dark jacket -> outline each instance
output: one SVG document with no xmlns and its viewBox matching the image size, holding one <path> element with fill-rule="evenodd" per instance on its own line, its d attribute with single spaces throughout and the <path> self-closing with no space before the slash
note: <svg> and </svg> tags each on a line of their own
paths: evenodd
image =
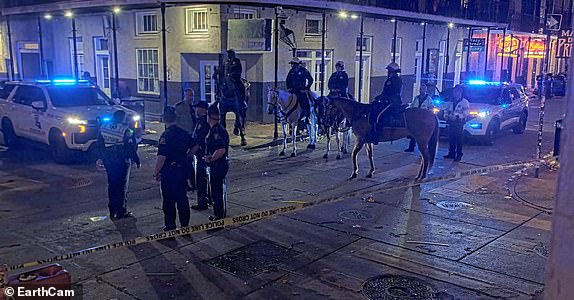
<svg viewBox="0 0 574 300">
<path fill-rule="evenodd" d="M 241 78 L 242 72 L 242 66 L 240 60 L 237 58 L 235 58 L 231 60 L 227 59 L 224 64 L 225 75 L 234 79 L 238 79 Z"/>
<path fill-rule="evenodd" d="M 288 74 L 286 80 L 286 85 L 288 89 L 297 92 L 304 89 L 309 89 L 312 85 L 314 81 L 309 71 L 305 68 L 301 66 L 298 66 L 291 69 Z"/>
<path fill-rule="evenodd" d="M 402 82 L 401 78 L 397 75 L 393 75 L 386 80 L 383 91 L 380 95 L 376 97 L 376 100 L 384 102 L 387 101 L 393 105 L 402 105 Z"/>
<path fill-rule="evenodd" d="M 328 89 L 331 90 L 340 90 L 340 92 L 344 95 L 346 94 L 348 86 L 349 80 L 347 73 L 343 70 L 344 71 L 338 71 L 332 74 L 329 79 L 328 84 Z"/>
<path fill-rule="evenodd" d="M 199 147 L 195 155 L 198 159 L 202 159 L 205 154 L 205 145 L 206 137 L 210 130 L 209 122 L 208 124 L 207 119 L 207 115 L 205 116 L 199 117 L 193 134 L 191 143 L 191 147 L 197 146 Z"/>
<path fill-rule="evenodd" d="M 164 170 L 171 167 L 182 167 L 186 165 L 187 159 L 187 151 L 190 146 L 190 135 L 184 130 L 174 124 L 170 126 L 164 131 L 160 137 L 157 154 L 167 157 L 163 169 Z"/>
<path fill-rule="evenodd" d="M 212 127 L 211 127 L 205 139 L 205 147 L 206 155 L 212 155 L 216 150 L 221 149 L 225 149 L 225 154 L 219 159 L 215 161 L 208 163 L 208 166 L 213 167 L 217 167 L 227 163 L 228 152 L 229 144 L 229 136 L 225 128 L 220 124 L 218 124 Z"/>
</svg>

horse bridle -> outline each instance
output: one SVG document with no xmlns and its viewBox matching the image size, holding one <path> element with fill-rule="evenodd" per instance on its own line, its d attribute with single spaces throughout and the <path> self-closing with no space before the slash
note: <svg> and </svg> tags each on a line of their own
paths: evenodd
<svg viewBox="0 0 574 300">
<path fill-rule="evenodd" d="M 297 108 L 297 104 L 291 109 L 287 112 L 284 111 L 281 105 L 279 105 L 279 95 L 278 91 L 274 90 L 270 91 L 274 94 L 271 96 L 275 98 L 275 103 L 268 102 L 267 104 L 279 110 L 279 111 L 282 115 L 282 118 L 286 120 L 296 109 Z M 291 98 L 288 103 L 287 106 L 288 107 L 292 104 L 293 98 Z"/>
</svg>

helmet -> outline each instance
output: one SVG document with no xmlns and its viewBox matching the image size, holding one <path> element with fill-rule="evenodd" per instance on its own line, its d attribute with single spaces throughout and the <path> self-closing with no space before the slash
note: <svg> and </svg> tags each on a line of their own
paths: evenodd
<svg viewBox="0 0 574 300">
<path fill-rule="evenodd" d="M 385 68 L 388 70 L 396 72 L 401 72 L 400 67 L 397 63 L 391 62 L 393 63 L 391 63 Z"/>
<path fill-rule="evenodd" d="M 208 108 L 208 110 L 207 112 L 209 116 L 219 116 L 220 112 L 219 108 L 217 104 L 218 103 L 213 103 L 215 104 L 211 104 Z"/>
<path fill-rule="evenodd" d="M 234 49 L 229 49 L 226 51 L 228 54 L 232 54 L 235 55 L 236 53 Z"/>
<path fill-rule="evenodd" d="M 339 66 L 339 67 L 344 68 L 345 66 L 344 62 L 342 61 L 337 61 L 335 65 L 336 67 Z"/>
<path fill-rule="evenodd" d="M 294 57 L 290 60 L 289 64 L 301 64 L 301 61 L 298 59 L 300 58 Z"/>
</svg>

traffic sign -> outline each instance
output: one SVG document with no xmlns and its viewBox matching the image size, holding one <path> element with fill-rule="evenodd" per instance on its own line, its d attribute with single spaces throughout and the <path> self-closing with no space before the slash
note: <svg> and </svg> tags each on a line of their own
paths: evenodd
<svg viewBox="0 0 574 300">
<path fill-rule="evenodd" d="M 548 16 L 547 14 L 546 26 L 547 30 L 557 31 L 561 29 L 562 15 L 560 14 L 549 14 Z"/>
</svg>

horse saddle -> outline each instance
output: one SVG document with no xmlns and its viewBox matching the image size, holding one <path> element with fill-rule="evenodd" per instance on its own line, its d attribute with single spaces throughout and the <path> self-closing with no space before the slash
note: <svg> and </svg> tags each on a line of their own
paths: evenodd
<svg viewBox="0 0 574 300">
<path fill-rule="evenodd" d="M 375 126 L 379 132 L 386 128 L 406 128 L 405 111 L 408 105 L 402 105 L 400 106 L 390 106 L 384 107 L 377 112 L 377 118 Z"/>
</svg>

